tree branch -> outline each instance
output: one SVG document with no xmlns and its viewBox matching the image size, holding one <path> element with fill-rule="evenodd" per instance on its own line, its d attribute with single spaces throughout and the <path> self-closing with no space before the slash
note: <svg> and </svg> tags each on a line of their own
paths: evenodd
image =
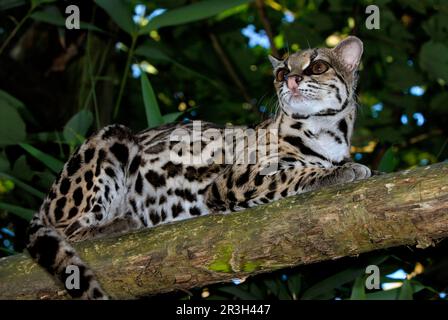
<svg viewBox="0 0 448 320">
<path fill-rule="evenodd" d="M 232 80 L 243 96 L 247 103 L 252 104 L 252 99 L 250 95 L 242 81 L 235 70 L 235 69 L 229 58 L 222 47 L 222 46 L 217 37 L 214 33 L 210 32 L 208 34 L 211 40 L 212 46 L 217 55 L 221 61 L 225 69 Z"/>
<path fill-rule="evenodd" d="M 106 291 L 116 298 L 129 299 L 153 294 L 198 287 L 290 267 L 343 257 L 395 246 L 412 245 L 423 248 L 433 244 L 433 240 L 448 236 L 448 164 L 441 164 L 372 178 L 367 180 L 329 188 L 288 198 L 241 212 L 227 215 L 212 215 L 161 226 L 114 238 L 99 239 L 76 244 L 76 248 L 81 256 L 93 268 Z M 57 293 L 61 290 L 42 269 L 29 259 L 26 254 L 0 259 L 0 299 L 24 299 L 65 298 Z"/>
</svg>

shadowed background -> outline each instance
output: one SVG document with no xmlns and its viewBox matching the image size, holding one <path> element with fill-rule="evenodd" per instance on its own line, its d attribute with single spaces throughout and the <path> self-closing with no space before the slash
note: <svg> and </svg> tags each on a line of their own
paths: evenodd
<svg viewBox="0 0 448 320">
<path fill-rule="evenodd" d="M 0 0 L 0 257 L 23 251 L 25 227 L 69 155 L 94 130 L 111 123 L 122 123 L 137 131 L 169 122 L 199 119 L 225 124 L 254 124 L 272 115 L 277 107 L 268 53 L 280 57 L 287 53 L 314 46 L 334 46 L 343 38 L 352 33 L 364 41 L 364 54 L 361 66 L 358 93 L 360 108 L 352 149 L 354 159 L 374 169 L 389 172 L 445 161 L 448 156 L 448 92 L 448 0 L 407 1 L 346 1 L 340 0 L 280 1 L 217 0 L 199 1 L 171 0 L 157 1 L 98 0 L 94 1 Z M 233 285 L 214 286 L 177 294 L 175 298 L 198 298 L 347 299 L 445 299 L 448 282 L 447 240 L 430 249 L 400 248 L 258 276 L 250 280 L 236 279 Z M 383 286 L 381 290 L 365 291 L 363 270 L 373 262 L 380 265 Z M 81 30 L 65 29 L 66 7 L 72 4 L 79 6 L 81 17 Z M 366 6 L 376 4 L 380 11 L 380 30 L 369 30 L 365 28 Z"/>
</svg>

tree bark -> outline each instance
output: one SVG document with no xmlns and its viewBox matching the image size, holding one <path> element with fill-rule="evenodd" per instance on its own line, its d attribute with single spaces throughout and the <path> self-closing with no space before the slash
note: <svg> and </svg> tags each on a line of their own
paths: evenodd
<svg viewBox="0 0 448 320">
<path fill-rule="evenodd" d="M 295 266 L 348 256 L 395 246 L 412 245 L 423 248 L 434 244 L 433 240 L 448 237 L 448 164 L 441 164 L 371 178 L 367 180 L 323 189 L 318 191 L 288 198 L 241 212 L 227 215 L 212 215 L 161 226 L 113 238 L 106 238 L 83 242 L 75 245 L 82 258 L 93 268 L 106 291 L 116 298 L 131 299 L 158 293 L 203 286 Z M 28 299 L 67 298 L 63 292 L 48 275 L 25 254 L 0 259 L 0 299 Z"/>
</svg>

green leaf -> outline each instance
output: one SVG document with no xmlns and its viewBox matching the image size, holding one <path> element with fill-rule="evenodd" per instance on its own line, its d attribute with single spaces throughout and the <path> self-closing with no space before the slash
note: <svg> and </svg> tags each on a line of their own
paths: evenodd
<svg viewBox="0 0 448 320">
<path fill-rule="evenodd" d="M 426 13 L 425 1 L 417 0 L 400 0 L 404 6 L 407 7 L 411 7 L 411 8 L 419 13 L 424 14 Z"/>
<path fill-rule="evenodd" d="M 6 203 L 0 202 L 0 209 L 7 211 L 16 215 L 28 221 L 31 220 L 35 212 L 34 210 L 29 209 L 10 204 Z"/>
<path fill-rule="evenodd" d="M 295 274 L 288 277 L 288 288 L 290 292 L 293 299 L 293 300 L 297 300 L 301 289 L 302 277 L 302 275 L 300 274 Z"/>
<path fill-rule="evenodd" d="M 132 19 L 133 13 L 133 8 L 131 4 L 126 1 L 120 0 L 95 0 L 96 4 L 105 10 L 115 23 L 122 29 L 130 35 L 134 34 L 138 28 Z"/>
<path fill-rule="evenodd" d="M 2 247 L 0 247 L 0 251 L 1 251 L 8 254 L 13 255 L 17 253 L 13 250 Z"/>
<path fill-rule="evenodd" d="M 325 40 L 322 35 L 316 32 L 312 27 L 304 25 L 296 20 L 296 21 L 288 25 L 285 31 L 284 36 L 286 40 L 287 38 L 289 43 L 298 43 L 302 49 L 303 48 L 314 47 L 319 45 Z M 301 32 L 297 32 L 298 29 Z"/>
<path fill-rule="evenodd" d="M 0 155 L 0 171 L 8 171 L 10 168 L 10 164 L 8 160 L 5 155 Z"/>
<path fill-rule="evenodd" d="M 384 290 L 379 291 L 371 293 L 366 294 L 366 299 L 369 300 L 396 300 L 399 290 L 397 287 L 396 289 Z"/>
<path fill-rule="evenodd" d="M 58 1 L 56 0 L 31 0 L 31 4 L 33 8 L 34 8 L 42 4 L 50 3 Z"/>
<path fill-rule="evenodd" d="M 280 280 L 281 279 L 276 279 L 276 281 L 278 284 L 278 288 L 279 290 L 277 295 L 280 300 L 291 300 L 292 298 L 293 297 L 289 294 L 288 285 L 287 283 Z"/>
<path fill-rule="evenodd" d="M 217 21 L 221 21 L 229 17 L 234 15 L 244 13 L 242 12 L 247 12 L 248 8 L 249 8 L 248 4 L 244 4 L 231 8 L 219 13 L 216 17 L 216 18 Z"/>
<path fill-rule="evenodd" d="M 222 287 L 218 289 L 219 291 L 231 294 L 232 295 L 243 300 L 256 300 L 259 298 L 258 297 L 254 295 L 240 287 L 234 286 L 225 286 L 227 287 Z"/>
<path fill-rule="evenodd" d="M 66 19 L 56 7 L 52 7 L 50 8 L 46 8 L 46 10 L 38 11 L 33 13 L 30 17 L 34 20 L 66 28 Z M 100 32 L 104 32 L 104 31 L 92 24 L 84 22 L 80 22 L 80 28 Z"/>
<path fill-rule="evenodd" d="M 350 295 L 350 300 L 366 300 L 365 285 L 365 277 L 363 276 L 361 276 L 356 279 L 352 288 L 351 297 Z"/>
<path fill-rule="evenodd" d="M 56 132 L 39 132 L 35 133 L 32 133 L 28 134 L 27 139 L 28 142 L 32 141 L 32 142 L 36 141 L 39 142 L 48 143 L 57 141 L 60 135 L 60 133 Z"/>
<path fill-rule="evenodd" d="M 166 114 L 162 116 L 165 125 L 166 124 L 171 123 L 176 121 L 183 113 L 184 112 L 174 112 L 172 113 Z"/>
<path fill-rule="evenodd" d="M 282 282 L 278 279 L 267 279 L 263 281 L 266 286 L 270 290 L 273 295 L 277 297 L 281 300 L 291 300 L 291 296 L 290 296 L 287 288 L 287 284 Z"/>
<path fill-rule="evenodd" d="M 393 89 L 398 91 L 402 91 L 406 90 L 412 86 L 417 85 L 423 83 L 423 79 L 421 75 L 416 71 L 414 67 L 407 66 L 403 63 L 398 63 L 390 65 L 387 69 L 386 85 Z"/>
<path fill-rule="evenodd" d="M 35 171 L 31 169 L 27 162 L 26 155 L 24 154 L 17 158 L 12 165 L 12 168 L 11 173 L 16 177 L 22 180 L 23 181 L 31 182 L 32 179 L 35 173 Z"/>
<path fill-rule="evenodd" d="M 0 147 L 3 146 L 13 145 L 18 143 L 24 141 L 26 137 L 26 129 L 25 124 L 17 110 L 13 107 L 8 104 L 3 100 L 0 100 Z"/>
<path fill-rule="evenodd" d="M 263 281 L 263 282 L 273 295 L 278 295 L 279 290 L 278 285 L 278 283 L 272 279 L 267 279 Z"/>
<path fill-rule="evenodd" d="M 93 122 L 94 118 L 91 112 L 86 110 L 82 110 L 76 114 L 68 121 L 63 130 L 63 135 L 65 140 L 68 144 L 75 145 L 83 142 L 87 133 Z"/>
<path fill-rule="evenodd" d="M 142 72 L 141 77 L 141 86 L 143 97 L 144 104 L 148 127 L 151 128 L 156 127 L 164 123 L 164 120 L 162 116 L 153 90 L 146 73 Z"/>
<path fill-rule="evenodd" d="M 431 99 L 430 106 L 431 110 L 444 115 L 448 107 L 448 92 L 442 92 L 437 94 Z"/>
<path fill-rule="evenodd" d="M 397 130 L 397 128 L 390 126 L 383 126 L 385 127 L 380 127 L 376 129 L 373 133 L 375 136 L 379 138 L 380 142 L 385 143 L 397 144 L 402 142 L 404 139 L 403 134 L 401 130 Z"/>
<path fill-rule="evenodd" d="M 247 284 L 248 289 L 247 289 L 249 293 L 256 297 L 257 300 L 261 300 L 266 299 L 266 291 L 260 287 L 257 283 L 252 282 Z"/>
<path fill-rule="evenodd" d="M 151 20 L 147 25 L 139 30 L 140 35 L 153 30 L 168 26 L 173 26 L 187 23 L 208 18 L 231 8 L 247 3 L 252 2 L 252 0 L 228 0 L 224 1 L 220 0 L 208 0 L 195 3 L 167 11 Z"/>
<path fill-rule="evenodd" d="M 447 39 L 448 33 L 448 14 L 439 13 L 434 15 L 428 20 L 423 23 L 422 27 L 425 31 L 434 41 L 438 41 L 443 42 Z"/>
<path fill-rule="evenodd" d="M 398 300 L 413 300 L 413 296 L 414 290 L 413 292 L 413 287 L 409 280 L 405 280 L 404 279 L 403 284 L 400 288 L 398 296 Z"/>
<path fill-rule="evenodd" d="M 413 293 L 417 293 L 423 290 L 428 290 L 433 293 L 437 295 L 440 293 L 439 291 L 429 286 L 426 286 L 415 280 L 410 280 L 413 289 Z"/>
<path fill-rule="evenodd" d="M 384 154 L 379 164 L 378 169 L 381 172 L 385 172 L 387 173 L 392 172 L 395 170 L 399 163 L 399 159 L 397 157 L 393 147 L 390 147 Z"/>
<path fill-rule="evenodd" d="M 2 90 L 0 90 L 0 107 L 3 105 L 7 104 L 16 109 L 24 118 L 26 120 L 32 123 L 33 125 L 38 126 L 37 122 L 33 116 L 21 101 L 17 99 L 8 93 Z"/>
<path fill-rule="evenodd" d="M 2 0 L 0 3 L 0 11 L 6 10 L 23 5 L 27 3 L 28 3 L 28 1 L 22 0 Z"/>
<path fill-rule="evenodd" d="M 43 199 L 45 196 L 45 194 L 24 182 L 14 177 L 2 172 L 0 172 L 0 177 L 8 179 L 12 181 L 13 181 L 16 186 L 33 195 L 40 199 Z"/>
<path fill-rule="evenodd" d="M 136 49 L 135 52 L 136 55 L 140 55 L 148 58 L 152 60 L 154 60 L 166 62 L 172 62 L 173 60 L 164 52 L 158 48 L 153 47 L 148 44 L 143 44 Z"/>
<path fill-rule="evenodd" d="M 19 110 L 20 109 L 24 109 L 25 107 L 23 103 L 24 102 L 22 102 L 11 95 L 5 91 L 4 91 L 0 89 L 0 101 L 3 101 L 1 102 L 6 103 L 15 108 Z"/>
<path fill-rule="evenodd" d="M 448 47 L 445 43 L 431 41 L 424 44 L 421 49 L 419 59 L 420 65 L 423 70 L 427 71 L 430 76 L 434 79 L 440 78 L 448 82 Z"/>
<path fill-rule="evenodd" d="M 20 146 L 28 152 L 28 153 L 41 162 L 45 165 L 52 171 L 57 174 L 58 173 L 62 170 L 64 163 L 57 159 L 43 152 L 28 144 L 24 143 L 20 143 Z"/>
<path fill-rule="evenodd" d="M 43 190 L 49 190 L 50 188 L 53 184 L 56 179 L 56 178 L 55 174 L 48 170 L 46 170 L 42 172 L 36 172 L 34 176 L 38 178 L 38 181 L 36 181 L 36 185 L 37 185 Z"/>
</svg>

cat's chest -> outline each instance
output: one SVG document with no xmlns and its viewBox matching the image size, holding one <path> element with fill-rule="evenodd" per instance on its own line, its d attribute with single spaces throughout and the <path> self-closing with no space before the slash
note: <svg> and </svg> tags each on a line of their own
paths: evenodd
<svg viewBox="0 0 448 320">
<path fill-rule="evenodd" d="M 348 148 L 346 143 L 342 142 L 337 142 L 334 137 L 326 133 L 319 135 L 314 141 L 316 150 L 323 155 L 328 159 L 334 162 L 341 162 L 344 158 L 348 156 L 348 151 L 347 153 Z"/>
</svg>

